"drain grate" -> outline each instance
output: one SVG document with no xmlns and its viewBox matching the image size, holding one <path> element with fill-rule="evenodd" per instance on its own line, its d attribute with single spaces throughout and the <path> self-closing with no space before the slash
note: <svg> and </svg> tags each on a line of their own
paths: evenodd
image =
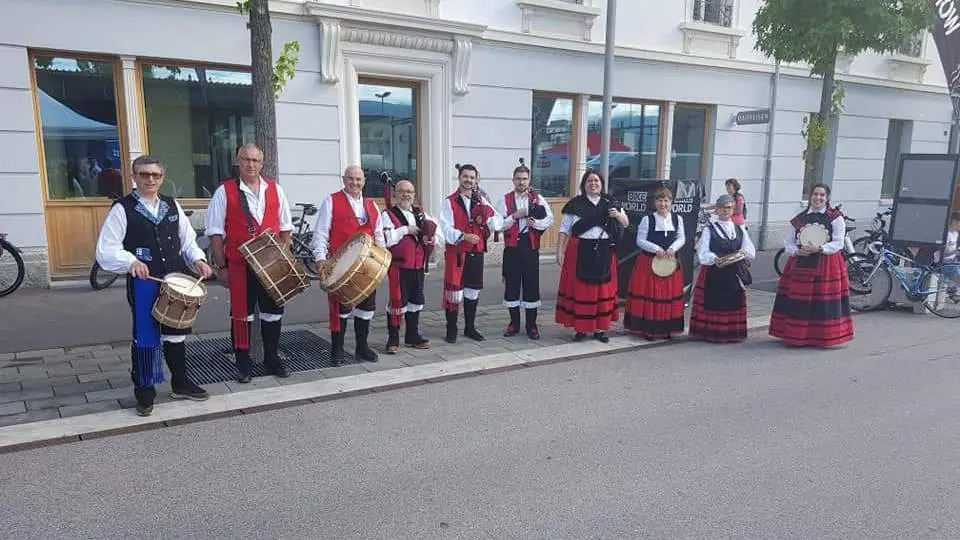
<svg viewBox="0 0 960 540">
<path fill-rule="evenodd" d="M 187 341 L 186 346 L 186 363 L 189 376 L 198 384 L 209 384 L 235 380 L 239 374 L 236 368 L 231 340 L 227 337 L 198 341 Z M 314 333 L 306 330 L 295 330 L 282 333 L 280 339 L 279 354 L 289 372 L 307 371 L 331 367 L 331 344 Z M 263 356 L 251 351 L 254 362 L 251 375 L 255 377 L 265 375 L 264 364 L 255 360 Z M 343 365 L 357 363 L 355 358 L 349 354 L 344 354 Z"/>
</svg>

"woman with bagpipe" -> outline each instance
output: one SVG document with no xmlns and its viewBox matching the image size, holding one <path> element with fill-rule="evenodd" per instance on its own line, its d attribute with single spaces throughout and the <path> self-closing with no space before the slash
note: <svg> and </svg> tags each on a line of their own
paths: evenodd
<svg viewBox="0 0 960 540">
<path fill-rule="evenodd" d="M 557 323 L 575 330 L 574 341 L 583 341 L 588 333 L 592 333 L 594 338 L 605 343 L 610 340 L 605 333 L 619 317 L 617 302 L 618 281 L 617 277 L 616 244 L 629 222 L 626 214 L 613 199 L 604 194 L 604 180 L 598 172 L 588 170 L 581 179 L 579 195 L 568 201 L 562 210 L 557 257 L 557 263 L 562 267 L 556 305 L 555 319 Z"/>
<path fill-rule="evenodd" d="M 732 222 L 735 204 L 733 196 L 725 194 L 717 199 L 715 209 L 718 218 L 703 230 L 697 250 L 697 256 L 701 265 L 695 286 L 689 336 L 713 343 L 732 343 L 744 341 L 747 336 L 747 321 L 746 288 L 751 282 L 747 260 L 756 258 L 756 250 L 745 228 Z"/>
<path fill-rule="evenodd" d="M 645 215 L 637 226 L 636 245 L 642 250 L 637 257 L 630 280 L 629 293 L 626 305 L 624 325 L 627 330 L 638 334 L 651 341 L 659 338 L 670 339 L 672 335 L 682 333 L 684 328 L 683 272 L 680 268 L 676 253 L 686 244 L 682 217 L 670 211 L 674 196 L 669 188 L 661 186 L 654 195 L 655 211 Z"/>
</svg>

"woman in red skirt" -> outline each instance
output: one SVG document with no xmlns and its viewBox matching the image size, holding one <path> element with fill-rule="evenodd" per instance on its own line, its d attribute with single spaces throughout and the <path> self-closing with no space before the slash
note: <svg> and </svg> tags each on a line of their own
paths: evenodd
<svg viewBox="0 0 960 540">
<path fill-rule="evenodd" d="M 683 272 L 679 267 L 669 276 L 663 277 L 656 275 L 651 268 L 655 257 L 674 257 L 686 242 L 682 217 L 671 212 L 673 194 L 667 187 L 660 187 L 655 194 L 655 211 L 643 217 L 637 228 L 636 244 L 641 250 L 637 257 L 631 277 L 624 324 L 626 329 L 642 336 L 651 341 L 660 338 L 670 339 L 674 333 L 683 333 L 684 325 Z"/>
<path fill-rule="evenodd" d="M 580 195 L 570 200 L 562 210 L 557 257 L 557 263 L 562 267 L 556 304 L 555 320 L 559 324 L 575 330 L 574 341 L 581 341 L 591 332 L 594 338 L 605 343 L 610 340 L 605 333 L 619 317 L 617 305 L 617 283 L 616 244 L 628 222 L 628 217 L 616 204 L 614 200 L 603 194 L 605 182 L 599 173 L 589 170 L 583 175 L 580 185 Z"/>
<path fill-rule="evenodd" d="M 811 190 L 808 209 L 791 219 L 792 228 L 784 240 L 785 251 L 790 257 L 781 277 L 769 327 L 769 334 L 792 346 L 828 347 L 851 341 L 854 334 L 849 302 L 849 280 L 843 250 L 846 231 L 842 213 L 829 205 L 830 187 L 818 183 Z M 812 245 L 798 246 L 798 235 L 805 226 L 823 226 L 829 233 L 828 242 L 818 247 Z"/>
<path fill-rule="evenodd" d="M 756 249 L 743 226 L 735 224 L 731 219 L 734 212 L 735 202 L 733 197 L 725 194 L 718 198 L 715 207 L 718 219 L 703 230 L 697 254 L 701 267 L 696 281 L 690 327 L 690 336 L 714 343 L 731 343 L 744 341 L 747 336 L 747 320 L 746 293 L 738 276 L 738 262 L 720 267 L 721 257 L 740 252 L 748 259 L 756 258 Z"/>
</svg>

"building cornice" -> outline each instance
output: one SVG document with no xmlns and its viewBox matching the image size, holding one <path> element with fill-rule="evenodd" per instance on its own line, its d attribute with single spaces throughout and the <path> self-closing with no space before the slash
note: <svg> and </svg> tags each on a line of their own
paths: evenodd
<svg viewBox="0 0 960 540">
<path fill-rule="evenodd" d="M 369 8 L 336 5 L 306 1 L 304 5 L 307 14 L 314 17 L 337 20 L 354 24 L 370 25 L 380 27 L 390 27 L 406 31 L 417 30 L 433 35 L 460 36 L 480 39 L 486 30 L 487 26 L 470 23 L 381 10 Z"/>
</svg>

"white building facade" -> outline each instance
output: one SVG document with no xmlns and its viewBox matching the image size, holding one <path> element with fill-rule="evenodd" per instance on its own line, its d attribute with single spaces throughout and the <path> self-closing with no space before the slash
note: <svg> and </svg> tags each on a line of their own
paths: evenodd
<svg viewBox="0 0 960 540">
<path fill-rule="evenodd" d="M 599 161 L 605 0 L 272 0 L 274 55 L 291 39 L 301 44 L 296 73 L 277 99 L 280 179 L 292 202 L 315 202 L 340 187 L 340 171 L 357 162 L 368 172 L 368 195 L 379 196 L 377 176 L 382 169 L 414 179 L 424 206 L 433 214 L 455 185 L 454 163 L 475 163 L 484 189 L 495 198 L 509 189 L 511 172 L 522 156 L 533 169 L 534 184 L 558 208 L 576 189 L 581 174 Z M 4 159 L 0 161 L 0 230 L 25 251 L 31 285 L 87 275 L 92 262 L 96 236 L 112 195 L 129 191 L 131 159 L 148 152 L 168 162 L 165 192 L 179 197 L 199 218 L 210 194 L 230 173 L 237 144 L 253 139 L 249 33 L 232 0 L 0 0 L 0 144 Z M 673 0 L 669 2 L 620 2 L 618 6 L 611 175 L 699 180 L 715 198 L 727 178 L 739 178 L 748 202 L 748 221 L 755 225 L 761 213 L 768 125 L 736 125 L 736 112 L 770 107 L 773 63 L 755 50 L 751 24 L 761 0 Z M 951 132 L 951 108 L 932 36 L 925 34 L 896 54 L 844 58 L 837 70 L 846 93 L 844 110 L 828 148 L 827 173 L 835 199 L 853 218 L 868 218 L 891 198 L 899 153 L 947 153 Z M 818 109 L 821 84 L 803 65 L 782 65 L 774 120 L 768 212 L 770 231 L 777 234 L 800 208 L 805 194 L 802 119 Z"/>
</svg>

